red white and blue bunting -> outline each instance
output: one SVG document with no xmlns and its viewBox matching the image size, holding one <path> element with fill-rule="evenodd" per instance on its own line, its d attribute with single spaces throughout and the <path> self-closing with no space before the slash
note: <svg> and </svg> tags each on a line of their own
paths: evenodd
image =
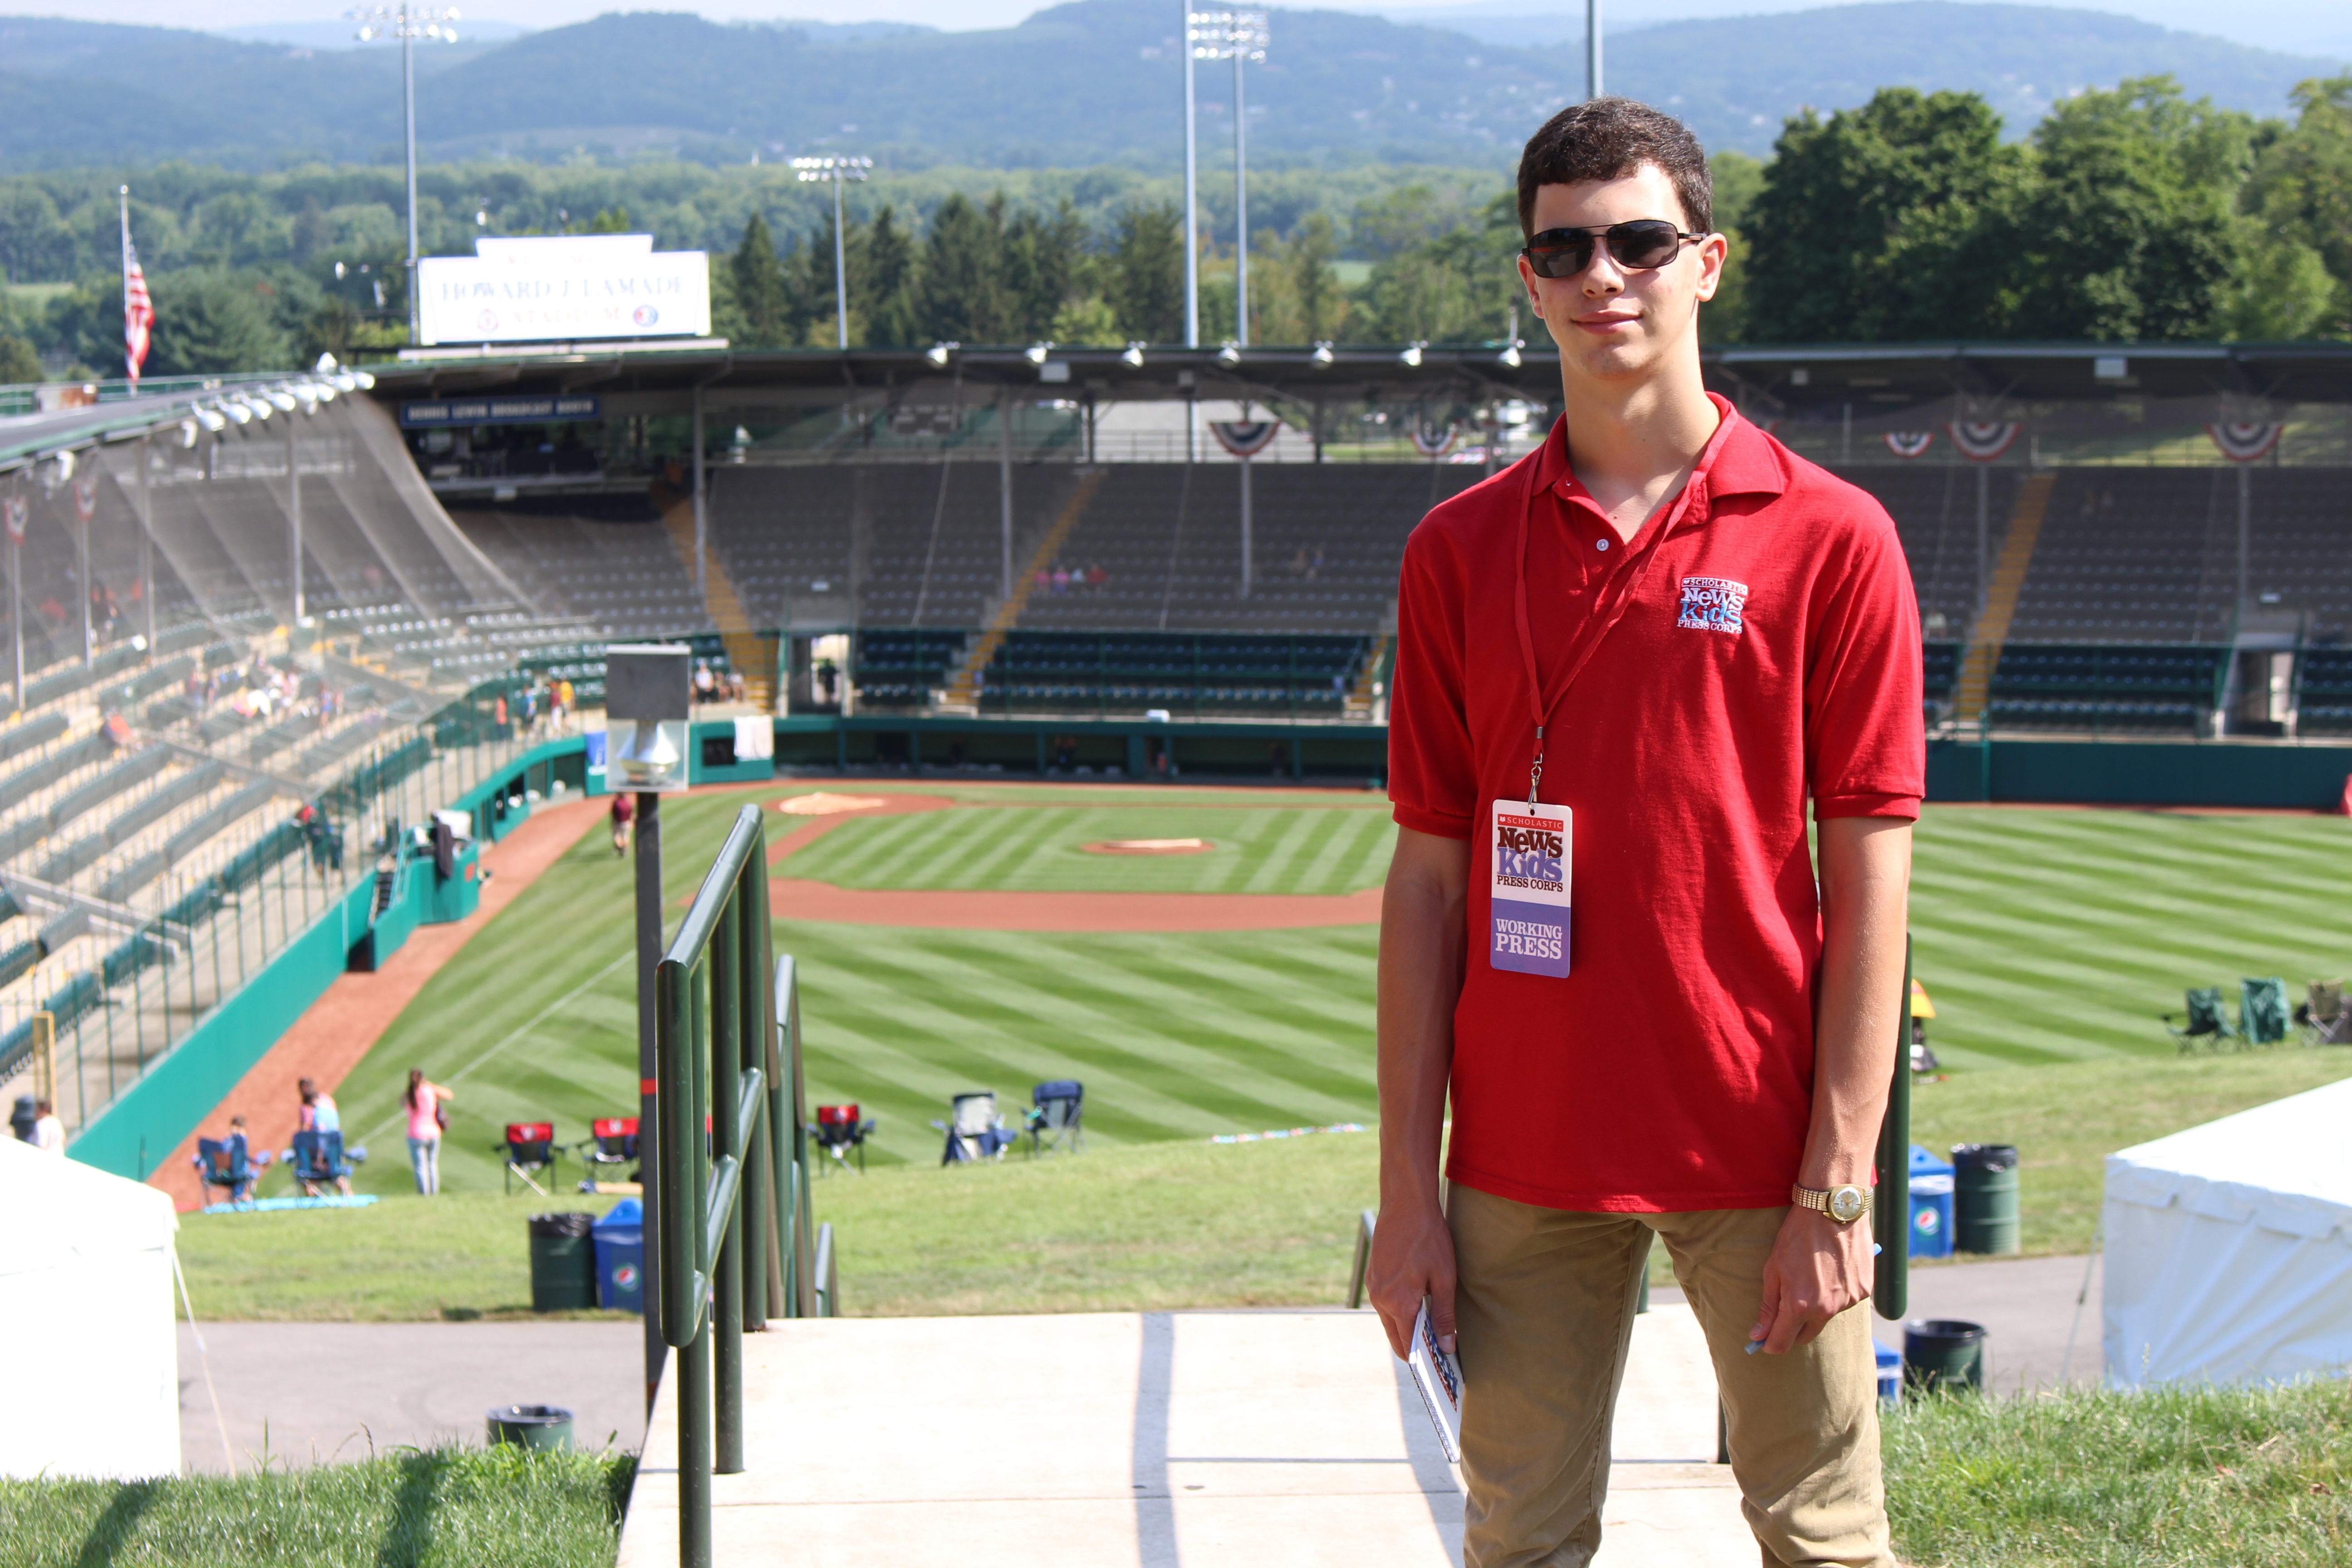
<svg viewBox="0 0 2352 1568">
<path fill-rule="evenodd" d="M 1411 433 L 1412 442 L 1416 451 L 1424 458 L 1434 460 L 1451 449 L 1455 440 L 1455 431 L 1450 426 L 1432 427 L 1415 426 Z"/>
<path fill-rule="evenodd" d="M 1210 427 L 1219 442 L 1229 453 L 1238 458 L 1250 458 L 1261 452 L 1273 443 L 1281 429 L 1280 422 L 1276 420 L 1253 421 L 1213 421 Z"/>
<path fill-rule="evenodd" d="M 1889 431 L 1885 434 L 1884 439 L 1888 449 L 1897 457 L 1906 459 L 1915 459 L 1925 454 L 1933 444 L 1934 432 Z"/>
<path fill-rule="evenodd" d="M 2251 463 L 2269 455 L 2280 439 L 2284 426 L 2277 423 L 2224 423 L 2209 424 L 2207 432 L 2223 456 L 2235 462 Z"/>
<path fill-rule="evenodd" d="M 1947 426 L 1955 447 L 1963 457 L 1972 461 L 1991 462 L 2002 456 L 2013 443 L 2021 428 L 2021 423 L 2012 421 L 1994 422 L 1955 421 Z"/>
<path fill-rule="evenodd" d="M 86 524 L 93 519 L 97 507 L 99 489 L 99 479 L 95 471 L 76 478 L 72 482 L 74 509 L 79 521 Z"/>
</svg>

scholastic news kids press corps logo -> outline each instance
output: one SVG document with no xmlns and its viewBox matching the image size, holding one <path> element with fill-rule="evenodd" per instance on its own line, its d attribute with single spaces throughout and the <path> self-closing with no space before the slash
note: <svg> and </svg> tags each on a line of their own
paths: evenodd
<svg viewBox="0 0 2352 1568">
<path fill-rule="evenodd" d="M 1549 893 L 1560 893 L 1564 881 L 1563 854 L 1565 847 L 1558 824 L 1538 818 L 1503 816 L 1496 824 L 1496 887 L 1525 889 Z"/>
<path fill-rule="evenodd" d="M 1748 594 L 1748 585 L 1727 579 L 1706 577 L 1682 578 L 1682 595 L 1677 627 L 1737 634 L 1742 632 L 1744 605 Z"/>
</svg>

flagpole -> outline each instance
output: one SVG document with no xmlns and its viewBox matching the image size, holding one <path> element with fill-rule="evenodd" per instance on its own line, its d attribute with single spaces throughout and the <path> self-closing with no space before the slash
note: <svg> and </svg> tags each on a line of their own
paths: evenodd
<svg viewBox="0 0 2352 1568">
<path fill-rule="evenodd" d="M 128 226 L 128 185 L 119 187 L 121 223 L 121 265 L 126 328 L 125 349 L 125 361 L 131 389 L 135 395 L 141 368 L 140 361 L 131 355 L 128 330 L 131 309 L 131 240 Z"/>
</svg>

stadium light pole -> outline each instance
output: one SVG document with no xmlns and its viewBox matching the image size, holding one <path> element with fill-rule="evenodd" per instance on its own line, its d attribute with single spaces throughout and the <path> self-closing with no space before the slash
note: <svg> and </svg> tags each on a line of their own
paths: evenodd
<svg viewBox="0 0 2352 1568">
<path fill-rule="evenodd" d="M 347 19 L 361 23 L 357 37 L 362 43 L 395 37 L 402 46 L 408 250 L 406 274 L 411 344 L 420 339 L 420 303 L 418 292 L 418 232 L 414 45 L 418 37 L 451 43 L 458 40 L 451 24 L 460 19 L 457 7 L 427 8 L 401 0 L 396 5 L 357 5 L 345 13 Z"/>
<path fill-rule="evenodd" d="M 803 183 L 831 182 L 835 209 L 835 245 L 836 269 L 837 346 L 845 352 L 849 345 L 847 333 L 843 184 L 849 181 L 865 182 L 873 164 L 871 158 L 824 156 L 792 159 L 797 179 Z"/>
<path fill-rule="evenodd" d="M 1197 143 L 1195 72 L 1196 47 L 1202 35 L 1200 29 L 1208 18 L 1192 11 L 1188 2 L 1185 16 L 1183 55 L 1184 111 L 1184 206 L 1183 222 L 1185 317 L 1183 340 L 1188 349 L 1199 347 Z"/>
<path fill-rule="evenodd" d="M 1587 31 L 1586 50 L 1587 101 L 1596 100 L 1603 95 L 1603 64 L 1601 33 L 1601 0 L 1587 0 Z"/>
<path fill-rule="evenodd" d="M 1196 30 L 1202 39 L 1192 48 L 1195 58 L 1233 60 L 1234 98 L 1234 169 L 1236 208 L 1236 325 L 1234 342 L 1243 347 L 1249 343 L 1247 274 L 1248 241 L 1246 210 L 1245 135 L 1246 110 L 1244 68 L 1247 61 L 1264 61 L 1269 35 L 1266 13 L 1253 11 L 1202 13 L 1200 19 L 1206 25 Z"/>
</svg>

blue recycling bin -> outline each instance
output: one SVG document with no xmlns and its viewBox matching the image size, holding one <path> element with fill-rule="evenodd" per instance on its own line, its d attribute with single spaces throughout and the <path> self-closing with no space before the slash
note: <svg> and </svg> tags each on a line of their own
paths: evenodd
<svg viewBox="0 0 2352 1568">
<path fill-rule="evenodd" d="M 644 1234 L 642 1204 L 638 1197 L 625 1197 L 592 1228 L 600 1307 L 640 1313 L 644 1312 L 643 1248 Z"/>
<path fill-rule="evenodd" d="M 1956 1168 L 1921 1145 L 1911 1146 L 1908 1180 L 1910 1219 L 1909 1249 L 1913 1258 L 1940 1258 L 1952 1257 Z"/>
<path fill-rule="evenodd" d="M 1883 1402 L 1893 1403 L 1900 1400 L 1903 1376 L 1903 1359 L 1902 1354 L 1874 1339 L 1878 1396 Z"/>
</svg>

